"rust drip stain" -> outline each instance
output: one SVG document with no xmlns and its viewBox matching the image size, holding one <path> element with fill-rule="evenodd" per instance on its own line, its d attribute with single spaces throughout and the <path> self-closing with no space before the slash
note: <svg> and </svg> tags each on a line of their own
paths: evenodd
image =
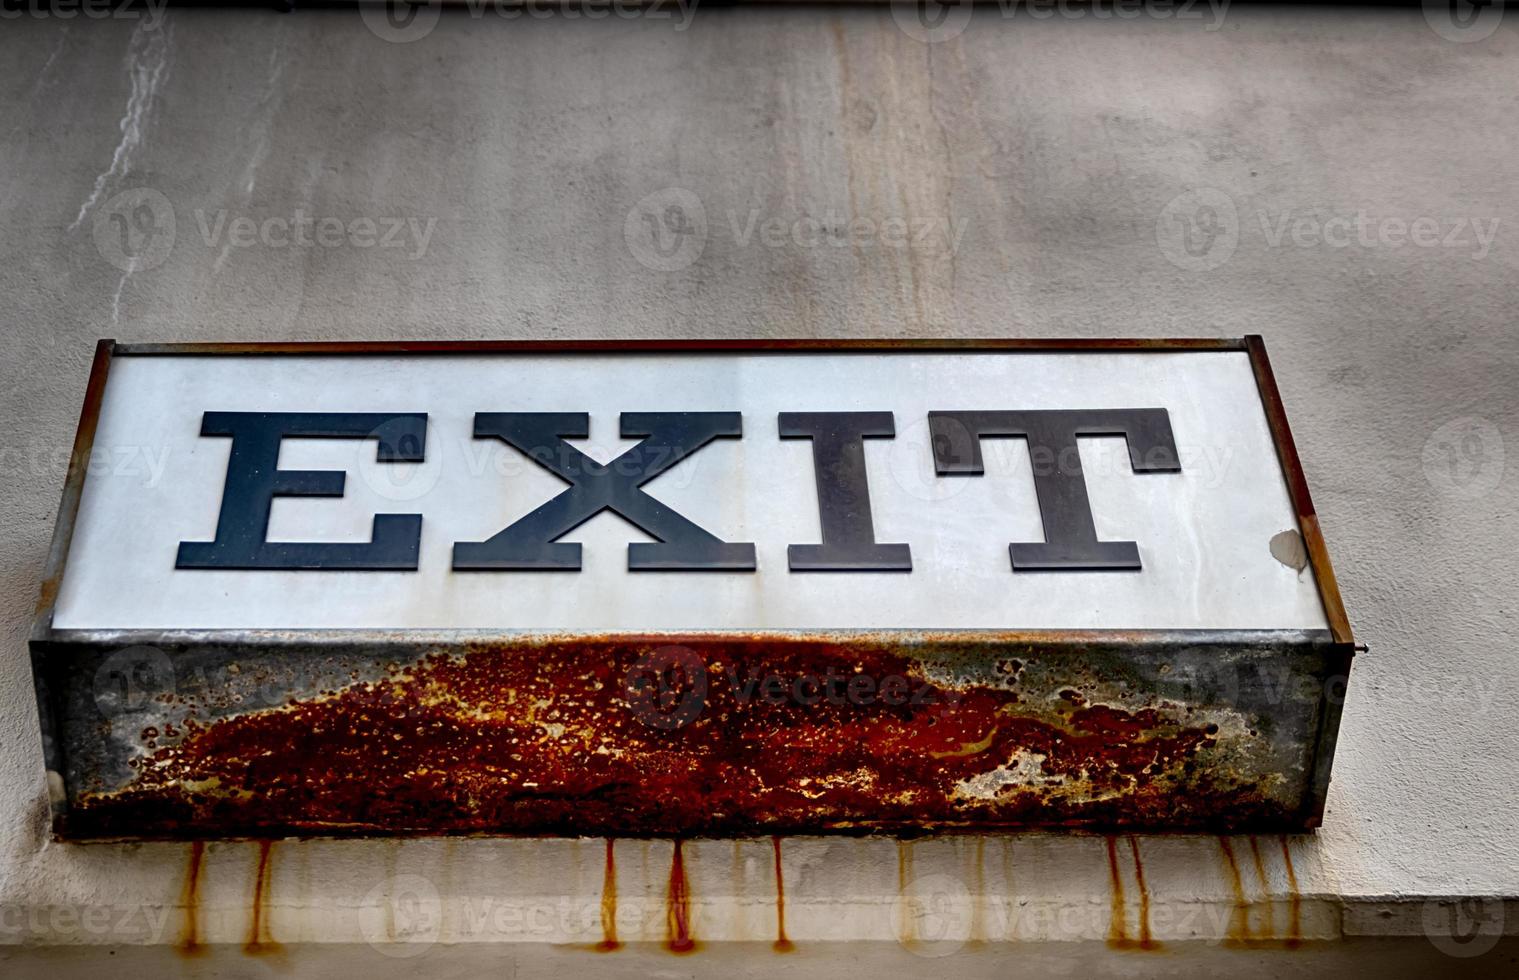
<svg viewBox="0 0 1519 980">
<path fill-rule="evenodd" d="M 1125 891 L 1120 872 L 1115 837 L 1108 834 L 1105 839 L 1110 876 L 1110 892 L 1111 900 L 1109 933 L 1107 942 L 1110 947 L 1117 949 L 1131 948 L 1132 942 L 1127 931 L 1127 916 Z"/>
<path fill-rule="evenodd" d="M 180 939 L 176 948 L 182 954 L 192 956 L 204 953 L 206 948 L 201 944 L 199 928 L 199 888 L 205 848 L 204 841 L 191 842 L 187 867 L 181 897 L 181 905 L 183 909 L 183 921 Z"/>
<path fill-rule="evenodd" d="M 690 908 L 690 889 L 683 856 L 683 841 L 677 838 L 674 842 L 667 896 L 667 938 L 666 947 L 671 953 L 684 954 L 693 952 L 697 945 L 691 931 Z"/>
<path fill-rule="evenodd" d="M 1015 888 L 1014 864 L 1011 839 L 1003 838 L 1001 847 L 1002 851 L 1002 865 L 1005 893 L 1009 902 L 1013 901 L 1016 895 Z M 1012 932 L 1012 927 L 1010 923 L 1004 938 L 1010 940 L 1015 938 Z"/>
<path fill-rule="evenodd" d="M 251 904 L 250 926 L 247 940 L 243 948 L 245 953 L 252 955 L 263 955 L 281 952 L 283 947 L 272 939 L 269 923 L 269 897 L 272 867 L 272 854 L 274 841 L 261 839 L 258 843 L 258 862 L 254 877 L 254 891 Z"/>
<path fill-rule="evenodd" d="M 272 707 L 208 719 L 208 710 L 179 719 L 175 737 L 144 746 L 132 782 L 115 791 L 84 794 L 72 819 L 75 833 L 131 826 L 137 835 L 178 835 L 206 825 L 259 837 L 311 834 L 471 833 L 638 837 L 751 836 L 761 833 L 1051 826 L 1207 828 L 1272 821 L 1282 806 L 1217 758 L 1218 727 L 1191 716 L 1189 706 L 1166 702 L 1130 710 L 1078 695 L 1068 699 L 1032 695 L 1016 682 L 942 681 L 926 665 L 985 656 L 984 644 L 924 651 L 887 640 L 809 638 L 681 638 L 681 647 L 699 660 L 701 685 L 684 674 L 652 701 L 629 688 L 643 661 L 672 642 L 663 636 L 539 640 L 492 644 L 392 667 L 387 676 Z M 758 680 L 832 677 L 880 684 L 877 697 L 766 698 Z M 691 717 L 666 725 L 668 705 L 692 705 Z"/>
<path fill-rule="evenodd" d="M 1249 904 L 1245 896 L 1239 865 L 1229 839 L 1219 835 L 1218 840 L 1224 858 L 1229 881 L 1233 892 L 1234 904 L 1226 935 L 1226 944 L 1250 944 L 1253 940 L 1249 918 Z"/>
<path fill-rule="evenodd" d="M 1263 904 L 1266 922 L 1264 938 L 1274 938 L 1276 934 L 1273 905 L 1270 899 L 1270 890 L 1264 862 L 1257 838 L 1252 834 L 1248 839 L 1252 855 L 1253 864 L 1258 881 L 1266 900 Z"/>
<path fill-rule="evenodd" d="M 985 944 L 987 937 L 985 921 L 986 910 L 985 857 L 985 838 L 981 836 L 974 837 L 972 861 L 972 877 L 974 892 L 971 897 L 971 920 L 967 945 L 974 946 Z"/>
<path fill-rule="evenodd" d="M 1287 948 L 1296 948 L 1302 944 L 1301 913 L 1301 894 L 1286 835 L 1281 835 L 1279 840 L 1283 857 L 1289 891 L 1289 912 L 1288 933 L 1285 942 Z"/>
<path fill-rule="evenodd" d="M 794 950 L 794 945 L 787 936 L 785 924 L 785 899 L 781 849 L 781 838 L 773 835 L 771 839 L 772 844 L 776 894 L 776 921 L 777 937 L 772 946 L 773 950 L 780 953 L 790 952 Z"/>
<path fill-rule="evenodd" d="M 902 944 L 909 949 L 913 949 L 916 943 L 915 919 L 908 898 L 908 887 L 913 877 L 913 863 L 912 842 L 899 840 L 896 842 L 898 861 L 898 901 L 899 917 L 897 934 Z"/>
<path fill-rule="evenodd" d="M 1132 835 L 1128 835 L 1127 839 L 1133 858 L 1136 883 L 1139 895 L 1139 924 L 1140 934 L 1137 947 L 1142 950 L 1152 950 L 1160 948 L 1160 944 L 1152 938 L 1150 919 L 1150 897 L 1145 876 L 1144 868 L 1136 838 Z"/>
<path fill-rule="evenodd" d="M 745 895 L 748 882 L 748 870 L 745 855 L 745 842 L 735 838 L 731 843 L 730 874 L 733 896 L 730 924 L 730 941 L 739 942 L 749 942 Z"/>
<path fill-rule="evenodd" d="M 600 952 L 611 952 L 620 949 L 622 945 L 618 937 L 616 921 L 618 906 L 615 853 L 615 839 L 608 837 L 605 842 L 604 878 L 601 896 L 600 917 L 603 938 L 594 948 Z"/>
<path fill-rule="evenodd" d="M 383 846 L 387 888 L 387 899 L 383 913 L 385 930 L 387 940 L 393 943 L 397 940 L 395 913 L 396 898 L 394 891 L 397 874 L 398 854 L 400 841 L 386 841 Z"/>
</svg>

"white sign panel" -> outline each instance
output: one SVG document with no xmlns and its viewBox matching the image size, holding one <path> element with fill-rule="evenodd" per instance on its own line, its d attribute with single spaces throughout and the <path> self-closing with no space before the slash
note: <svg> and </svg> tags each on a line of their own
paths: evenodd
<svg viewBox="0 0 1519 980">
<path fill-rule="evenodd" d="M 52 625 L 59 629 L 472 629 L 580 632 L 679 630 L 959 629 L 1327 629 L 1313 569 L 1282 558 L 1271 540 L 1300 526 L 1246 350 L 908 350 L 259 353 L 120 352 L 112 359 Z"/>
</svg>

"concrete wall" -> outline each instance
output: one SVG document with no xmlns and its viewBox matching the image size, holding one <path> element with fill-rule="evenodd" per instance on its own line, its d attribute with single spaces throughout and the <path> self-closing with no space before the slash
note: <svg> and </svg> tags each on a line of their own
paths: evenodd
<svg viewBox="0 0 1519 980">
<path fill-rule="evenodd" d="M 837 336 L 1134 336 L 1266 334 L 1357 635 L 1372 648 L 1355 666 L 1324 829 L 1290 843 L 1296 889 L 1277 840 L 1234 841 L 1232 863 L 1214 839 L 1140 839 L 1145 883 L 1126 842 L 1048 836 L 972 842 L 789 842 L 784 853 L 793 940 L 902 939 L 903 890 L 949 895 L 961 938 L 1102 939 L 1111 932 L 1116 875 L 1129 902 L 1116 914 L 1133 929 L 1143 887 L 1161 939 L 1240 937 L 1238 906 L 1252 936 L 1284 936 L 1294 897 L 1304 934 L 1440 933 L 1447 911 L 1429 896 L 1519 896 L 1519 764 L 1513 616 L 1519 605 L 1514 448 L 1519 431 L 1519 334 L 1516 328 L 1519 12 L 1462 31 L 1417 9 L 1200 8 L 1193 20 L 1148 7 L 1134 20 L 982 9 L 967 26 L 958 10 L 933 33 L 883 7 L 672 11 L 668 17 L 441 17 L 422 38 L 400 41 L 351 12 L 179 11 L 139 19 L 19 18 L 0 22 L 0 52 L 12 83 L 0 95 L 0 294 L 4 312 L 4 544 L 0 555 L 0 910 L 0 943 L 174 942 L 184 925 L 187 846 L 64 846 L 46 841 L 44 781 L 24 642 L 94 340 Z M 212 845 L 197 898 L 203 941 L 243 942 L 258 906 L 275 940 L 352 942 L 416 932 L 399 892 L 438 912 L 439 938 L 594 942 L 603 857 L 600 841 L 276 844 L 260 907 L 257 845 Z M 771 940 L 774 888 L 769 842 L 689 848 L 702 939 Z M 627 936 L 661 939 L 669 844 L 621 844 L 622 894 L 655 903 Z M 515 900 L 557 911 L 543 924 L 480 929 L 471 900 Z M 309 245 L 294 244 L 276 223 L 239 235 L 235 219 L 339 219 Z M 677 203 L 691 233 L 656 244 L 633 212 Z M 1075 910 L 1067 923 L 1011 915 L 1028 907 Z M 398 248 L 375 243 L 390 218 L 405 219 Z M 121 913 L 105 930 L 77 919 L 92 907 Z M 809 217 L 852 234 L 821 237 Z"/>
</svg>

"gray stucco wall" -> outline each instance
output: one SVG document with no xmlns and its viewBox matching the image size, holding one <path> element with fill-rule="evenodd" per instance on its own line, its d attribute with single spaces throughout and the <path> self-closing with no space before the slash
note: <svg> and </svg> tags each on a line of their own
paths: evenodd
<svg viewBox="0 0 1519 980">
<path fill-rule="evenodd" d="M 0 95 L 0 286 L 5 344 L 0 409 L 13 426 L 4 454 L 0 571 L 0 902 L 27 905 L 136 893 L 173 904 L 183 857 L 169 848 L 76 848 L 44 843 L 44 783 L 24 644 L 93 341 L 573 337 L 1266 335 L 1357 636 L 1372 649 L 1355 664 L 1325 827 L 1297 847 L 1305 890 L 1354 898 L 1519 894 L 1519 727 L 1513 617 L 1519 604 L 1515 482 L 1519 451 L 1519 332 L 1516 328 L 1519 12 L 1481 40 L 1443 38 L 1417 9 L 1346 11 L 1242 8 L 1122 21 L 981 10 L 966 30 L 925 43 L 883 8 L 716 9 L 636 19 L 445 17 L 422 39 L 387 42 L 351 12 L 171 11 L 164 20 L 13 19 L 0 24 L 0 55 L 12 81 Z M 1179 894 L 1217 870 L 1213 842 L 1159 844 Z M 298 245 L 276 223 L 251 233 L 236 218 L 340 220 Z M 674 202 L 687 218 L 656 247 L 642 218 Z M 376 244 L 390 218 L 407 219 L 395 248 Z M 1094 895 L 1105 887 L 1100 841 L 1091 851 Z M 363 856 L 325 844 L 340 870 Z M 540 858 L 542 880 L 568 879 Z"/>
</svg>

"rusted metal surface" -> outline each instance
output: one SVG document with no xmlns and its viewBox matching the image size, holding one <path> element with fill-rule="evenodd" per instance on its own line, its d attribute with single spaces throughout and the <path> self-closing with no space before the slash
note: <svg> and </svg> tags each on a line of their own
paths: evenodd
<svg viewBox="0 0 1519 980">
<path fill-rule="evenodd" d="M 1287 645 L 1280 634 L 1120 634 L 1061 641 L 1013 634 L 776 634 L 749 636 L 586 636 L 471 642 L 390 661 L 386 648 L 332 645 L 301 650 L 249 641 L 232 647 L 189 641 L 79 657 L 62 683 L 69 715 L 96 714 L 95 725 L 70 725 L 68 836 L 153 837 L 473 833 L 663 836 L 934 831 L 1024 827 L 1250 830 L 1302 827 L 1314 768 L 1312 733 L 1335 687 L 1333 643 L 1306 635 Z"/>
</svg>

